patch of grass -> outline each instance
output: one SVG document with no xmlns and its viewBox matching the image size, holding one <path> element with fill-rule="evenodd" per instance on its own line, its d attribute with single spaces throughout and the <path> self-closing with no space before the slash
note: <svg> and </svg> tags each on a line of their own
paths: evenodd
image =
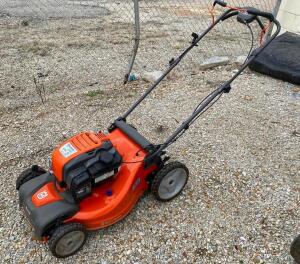
<svg viewBox="0 0 300 264">
<path fill-rule="evenodd" d="M 92 90 L 87 93 L 87 96 L 91 97 L 95 97 L 99 95 L 103 95 L 105 93 L 99 89 L 96 90 Z"/>
<path fill-rule="evenodd" d="M 33 53 L 35 54 L 43 57 L 48 55 L 49 54 L 49 50 L 46 48 L 45 48 L 38 46 L 34 45 L 34 46 L 28 48 L 28 51 Z"/>
<path fill-rule="evenodd" d="M 52 49 L 55 45 L 52 43 L 40 43 L 36 41 L 29 43 L 24 43 L 19 46 L 19 50 L 27 53 L 29 52 L 34 54 L 37 55 L 44 57 L 50 54 L 50 53 Z"/>
<path fill-rule="evenodd" d="M 71 42 L 66 44 L 68 45 L 67 46 L 71 48 L 81 48 L 87 45 L 85 43 L 77 42 Z"/>
<path fill-rule="evenodd" d="M 48 88 L 49 93 L 53 94 L 54 93 L 58 90 L 59 90 L 57 87 L 51 86 Z"/>
</svg>

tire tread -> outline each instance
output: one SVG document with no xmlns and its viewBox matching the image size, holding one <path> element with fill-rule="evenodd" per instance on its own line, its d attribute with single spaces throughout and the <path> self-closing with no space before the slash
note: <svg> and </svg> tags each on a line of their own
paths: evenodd
<svg viewBox="0 0 300 264">
<path fill-rule="evenodd" d="M 300 235 L 298 235 L 294 240 L 291 245 L 290 249 L 290 253 L 293 258 L 294 258 L 295 262 L 300 264 Z"/>
<path fill-rule="evenodd" d="M 70 256 L 74 254 L 81 249 L 84 244 L 86 240 L 86 231 L 83 225 L 82 225 L 78 223 L 71 223 L 69 224 L 61 225 L 56 228 L 53 233 L 48 242 L 48 245 L 51 252 L 55 257 L 60 258 L 65 258 Z M 66 234 L 73 231 L 81 231 L 85 234 L 85 238 L 81 246 L 74 252 L 68 255 L 62 256 L 58 255 L 56 251 L 56 245 L 61 238 Z"/>
<path fill-rule="evenodd" d="M 151 187 L 151 191 L 157 200 L 164 202 L 170 201 L 171 200 L 178 196 L 181 193 L 185 186 L 188 181 L 189 174 L 189 170 L 188 169 L 183 163 L 177 161 L 173 161 L 169 163 L 165 165 L 164 165 L 162 169 L 158 171 L 158 173 L 154 176 L 153 181 Z M 160 197 L 158 192 L 159 186 L 162 180 L 167 174 L 168 173 L 177 168 L 182 168 L 186 171 L 187 175 L 187 179 L 185 184 L 179 193 L 172 197 L 168 199 L 164 199 Z"/>
</svg>

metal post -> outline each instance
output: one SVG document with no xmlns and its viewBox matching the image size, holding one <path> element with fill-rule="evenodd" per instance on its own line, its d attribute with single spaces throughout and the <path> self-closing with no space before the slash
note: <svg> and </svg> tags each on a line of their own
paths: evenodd
<svg viewBox="0 0 300 264">
<path fill-rule="evenodd" d="M 130 59 L 127 71 L 125 75 L 124 82 L 125 85 L 128 81 L 130 77 L 131 72 L 135 61 L 136 56 L 138 51 L 140 39 L 140 23 L 139 4 L 139 0 L 133 0 L 134 4 L 134 10 L 135 28 L 135 32 L 134 45 L 131 58 Z"/>
<path fill-rule="evenodd" d="M 277 17 L 279 11 L 280 5 L 281 7 L 282 0 L 277 0 L 276 3 L 275 8 L 274 6 L 273 12 L 272 12 L 275 18 Z M 269 39 L 270 35 L 271 37 L 272 31 L 273 33 L 274 24 L 272 24 L 269 29 L 266 35 L 266 39 Z"/>
</svg>

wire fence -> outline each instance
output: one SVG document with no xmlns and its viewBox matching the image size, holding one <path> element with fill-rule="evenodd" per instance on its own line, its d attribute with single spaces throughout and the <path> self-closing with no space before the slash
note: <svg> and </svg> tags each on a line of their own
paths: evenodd
<svg viewBox="0 0 300 264">
<path fill-rule="evenodd" d="M 25 88 L 21 97 L 30 97 L 34 87 L 45 86 L 48 95 L 59 90 L 82 88 L 86 89 L 89 85 L 109 83 L 111 82 L 122 83 L 129 59 L 130 59 L 134 42 L 134 6 L 131 0 L 118 1 L 114 0 L 89 1 L 39 0 L 31 0 L 27 1 L 19 0 L 12 1 L 8 0 L 0 0 L 0 55 L 1 61 L 0 70 L 5 76 L 1 74 L 0 79 L 1 87 L 5 87 L 8 97 L 11 87 Z"/>
<path fill-rule="evenodd" d="M 143 1 L 139 1 L 140 23 L 140 47 L 135 63 L 134 71 L 140 72 L 143 69 L 150 71 L 160 69 L 169 62 L 170 56 L 174 55 L 184 48 L 191 39 L 191 32 L 201 33 L 211 23 L 212 19 L 209 9 L 210 9 L 213 1 L 205 0 L 190 0 L 186 1 L 176 0 L 161 1 L 157 0 L 148 0 Z M 251 46 L 251 40 L 248 28 L 232 19 L 219 25 L 201 44 L 187 60 L 187 63 L 196 63 L 206 58 L 214 55 L 221 56 L 230 56 L 247 55 L 248 51 Z M 276 8 L 277 0 L 233 0 L 225 2 L 232 6 L 249 6 L 258 8 L 265 11 L 273 12 Z M 257 38 L 259 34 L 258 27 L 253 27 L 254 33 Z M 219 9 L 216 13 L 216 16 L 223 10 Z"/>
<path fill-rule="evenodd" d="M 91 0 L 87 1 L 71 0 L 67 1 L 59 0 L 32 0 L 28 1 L 18 0 L 0 0 L 0 57 L 2 61 L 0 70 L 6 72 L 5 77 L 0 78 L 1 85 L 6 87 L 21 86 L 39 86 L 41 81 L 50 91 L 58 89 L 68 89 L 110 81 L 122 83 L 129 67 L 133 62 L 133 72 L 140 73 L 144 71 L 160 70 L 166 66 L 171 58 L 177 55 L 191 40 L 191 32 L 201 33 L 211 22 L 211 17 L 208 10 L 213 1 L 208 0 L 105 0 Z M 225 55 L 234 56 L 247 54 L 251 42 L 246 27 L 235 22 L 226 22 L 216 29 L 187 59 L 183 67 L 191 63 L 198 63 L 201 59 L 214 55 Z M 236 6 L 253 6 L 266 11 L 273 11 L 278 0 L 231 0 L 230 4 Z M 216 14 L 221 13 L 218 9 Z"/>
</svg>

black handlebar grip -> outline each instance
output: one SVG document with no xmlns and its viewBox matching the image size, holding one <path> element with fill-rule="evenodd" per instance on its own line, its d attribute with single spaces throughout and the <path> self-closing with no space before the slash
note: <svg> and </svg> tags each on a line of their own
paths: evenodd
<svg viewBox="0 0 300 264">
<path fill-rule="evenodd" d="M 223 7 L 226 7 L 227 5 L 227 3 L 222 0 L 215 0 L 213 5 L 214 7 L 217 3 L 218 4 Z"/>
<path fill-rule="evenodd" d="M 250 14 L 258 16 L 264 17 L 268 19 L 272 22 L 276 19 L 275 18 L 273 14 L 268 12 L 264 12 L 259 10 L 255 8 L 249 8 L 248 7 L 247 12 Z"/>
</svg>

